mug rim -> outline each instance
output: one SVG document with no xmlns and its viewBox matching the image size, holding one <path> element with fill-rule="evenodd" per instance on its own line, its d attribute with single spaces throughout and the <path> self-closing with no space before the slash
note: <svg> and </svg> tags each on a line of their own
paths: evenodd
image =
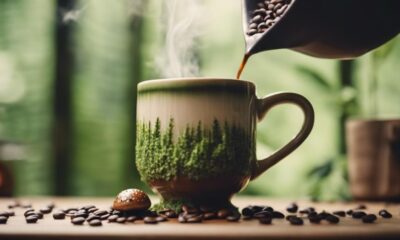
<svg viewBox="0 0 400 240">
<path fill-rule="evenodd" d="M 255 86 L 252 82 L 245 80 L 241 80 L 230 78 L 208 77 L 186 77 L 182 78 L 170 78 L 158 79 L 146 80 L 138 83 L 137 87 L 138 93 L 148 92 L 162 90 L 181 90 L 204 89 L 222 89 L 226 90 L 230 88 L 241 90 L 250 88 L 252 92 L 255 92 Z"/>
</svg>

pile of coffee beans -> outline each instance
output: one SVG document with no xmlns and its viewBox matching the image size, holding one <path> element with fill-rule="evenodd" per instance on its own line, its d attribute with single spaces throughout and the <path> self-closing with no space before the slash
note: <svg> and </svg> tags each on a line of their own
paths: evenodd
<svg viewBox="0 0 400 240">
<path fill-rule="evenodd" d="M 247 34 L 251 36 L 258 33 L 262 33 L 266 31 L 277 22 L 279 21 L 291 2 L 291 0 L 267 0 L 258 2 L 256 10 L 252 11 L 252 18 L 250 21 Z"/>
<path fill-rule="evenodd" d="M 118 195 L 116 202 L 108 209 L 101 209 L 93 205 L 88 205 L 63 209 L 55 209 L 55 204 L 49 204 L 36 210 L 30 204 L 22 205 L 16 202 L 9 205 L 9 209 L 18 208 L 23 208 L 23 214 L 27 224 L 32 224 L 36 223 L 47 215 L 52 214 L 54 221 L 64 220 L 68 217 L 72 225 L 88 225 L 93 227 L 97 227 L 101 226 L 105 223 L 113 224 L 121 224 L 132 223 L 140 221 L 146 224 L 155 224 L 168 221 L 173 220 L 183 224 L 198 223 L 209 220 L 221 220 L 232 222 L 256 220 L 262 225 L 270 225 L 277 219 L 284 219 L 291 225 L 297 226 L 302 225 L 307 221 L 311 224 L 320 224 L 324 222 L 330 224 L 338 224 L 342 218 L 350 217 L 363 223 L 368 224 L 374 223 L 379 217 L 372 213 L 368 213 L 366 205 L 361 205 L 348 210 L 340 210 L 329 212 L 324 210 L 317 212 L 314 207 L 309 207 L 300 209 L 296 203 L 291 203 L 286 207 L 287 215 L 267 205 L 249 205 L 243 208 L 240 212 L 235 208 L 219 208 L 207 206 L 195 206 L 183 205 L 182 208 L 176 211 L 172 209 L 165 209 L 157 211 L 152 211 L 148 209 L 149 206 L 147 197 L 143 192 L 129 191 Z M 15 216 L 15 212 L 12 209 L 7 211 L 0 211 L 0 224 L 6 224 L 9 218 Z M 381 209 L 378 214 L 382 218 L 392 218 L 392 214 L 385 209 Z M 115 206 L 123 209 L 115 209 Z"/>
</svg>

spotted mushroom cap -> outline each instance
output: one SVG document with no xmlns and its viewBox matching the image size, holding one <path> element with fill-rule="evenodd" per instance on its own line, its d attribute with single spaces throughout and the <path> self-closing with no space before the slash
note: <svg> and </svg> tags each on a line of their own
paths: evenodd
<svg viewBox="0 0 400 240">
<path fill-rule="evenodd" d="M 113 206 L 114 209 L 123 211 L 134 210 L 146 210 L 151 206 L 151 202 L 147 194 L 144 192 L 138 189 L 127 189 L 121 192 L 120 192 L 114 201 Z"/>
</svg>

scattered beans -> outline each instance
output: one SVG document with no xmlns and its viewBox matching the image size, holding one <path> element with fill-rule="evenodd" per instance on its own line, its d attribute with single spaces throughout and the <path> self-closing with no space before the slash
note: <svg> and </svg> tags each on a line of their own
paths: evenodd
<svg viewBox="0 0 400 240">
<path fill-rule="evenodd" d="M 325 218 L 329 223 L 334 224 L 335 224 L 339 223 L 340 219 L 337 217 L 331 214 L 330 214 Z"/>
<path fill-rule="evenodd" d="M 341 217 L 345 217 L 346 216 L 346 212 L 344 211 L 334 211 L 333 214 Z"/>
<path fill-rule="evenodd" d="M 158 223 L 157 218 L 155 217 L 145 217 L 144 219 L 144 223 L 149 224 L 154 224 Z"/>
<path fill-rule="evenodd" d="M 126 222 L 126 218 L 124 217 L 118 217 L 116 220 L 117 223 L 125 223 Z"/>
<path fill-rule="evenodd" d="M 270 225 L 272 222 L 272 218 L 270 217 L 262 217 L 264 218 L 260 218 L 259 221 L 260 224 Z"/>
<path fill-rule="evenodd" d="M 28 215 L 25 219 L 27 223 L 36 223 L 38 221 L 38 217 L 35 215 L 30 215 L 29 217 Z"/>
<path fill-rule="evenodd" d="M 364 215 L 365 217 L 366 213 L 362 211 L 356 211 L 352 213 L 352 217 L 355 219 L 361 219 Z"/>
<path fill-rule="evenodd" d="M 71 219 L 71 223 L 75 225 L 81 225 L 85 222 L 85 218 L 83 217 L 76 217 Z"/>
<path fill-rule="evenodd" d="M 8 220 L 8 217 L 4 216 L 0 216 L 0 224 L 6 224 Z"/>
<path fill-rule="evenodd" d="M 108 222 L 116 222 L 116 220 L 120 217 L 117 215 L 110 215 L 108 218 Z"/>
<path fill-rule="evenodd" d="M 295 216 L 293 217 L 288 219 L 288 221 L 289 221 L 291 225 L 303 225 L 304 223 L 304 221 L 300 218 Z"/>
<path fill-rule="evenodd" d="M 98 219 L 92 219 L 94 220 L 89 221 L 89 225 L 92 226 L 102 226 L 102 222 Z"/>
</svg>

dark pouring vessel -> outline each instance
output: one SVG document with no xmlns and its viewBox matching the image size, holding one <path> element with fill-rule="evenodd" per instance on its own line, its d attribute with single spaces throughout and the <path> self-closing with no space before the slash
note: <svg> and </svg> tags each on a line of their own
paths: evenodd
<svg viewBox="0 0 400 240">
<path fill-rule="evenodd" d="M 312 56 L 322 58 L 351 59 L 359 56 L 383 44 L 397 35 L 400 31 L 400 0 L 292 0 L 290 4 L 280 20 L 271 27 L 266 32 L 250 36 L 246 34 L 254 10 L 257 9 L 257 4 L 261 1 L 251 0 L 243 0 L 243 25 L 246 43 L 246 55 L 249 56 L 258 52 L 269 50 L 287 48 Z"/>
</svg>

